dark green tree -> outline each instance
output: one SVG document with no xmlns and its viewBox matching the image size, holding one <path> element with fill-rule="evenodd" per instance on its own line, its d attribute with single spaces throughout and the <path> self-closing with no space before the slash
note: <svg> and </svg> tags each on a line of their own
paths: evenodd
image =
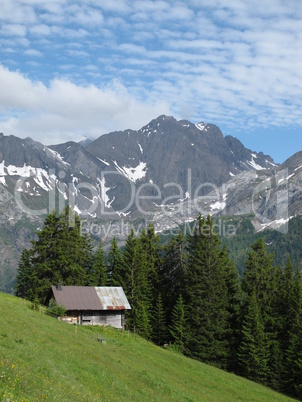
<svg viewBox="0 0 302 402">
<path fill-rule="evenodd" d="M 81 234 L 80 218 L 67 206 L 59 216 L 59 225 L 58 248 L 59 258 L 57 259 L 57 263 L 61 272 L 63 271 L 62 284 L 67 285 L 85 285 L 87 273 L 91 270 L 91 266 L 93 261 L 91 238 L 85 234 Z"/>
<path fill-rule="evenodd" d="M 138 239 L 135 237 L 133 229 L 132 229 L 126 241 L 123 253 L 122 258 L 124 269 L 124 276 L 123 280 L 124 284 L 124 290 L 127 297 L 131 305 L 134 296 L 134 292 L 136 280 L 137 270 L 138 269 L 137 265 L 139 261 L 136 256 L 138 248 Z"/>
<path fill-rule="evenodd" d="M 199 215 L 193 234 L 188 236 L 188 266 L 186 278 L 186 296 L 185 300 L 189 337 L 186 341 L 186 353 L 195 358 L 208 363 L 221 367 L 226 367 L 229 350 L 229 346 L 227 338 L 229 331 L 228 290 L 225 281 L 225 262 L 221 255 L 220 242 L 218 236 L 215 232 L 211 218 L 208 216 L 206 220 Z"/>
<path fill-rule="evenodd" d="M 89 273 L 88 280 L 88 284 L 91 286 L 106 286 L 107 282 L 107 277 L 105 261 L 104 254 L 101 242 L 100 240 L 98 248 L 94 256 L 93 260 L 93 264 L 90 272 Z"/>
<path fill-rule="evenodd" d="M 120 286 L 125 287 L 124 282 L 124 271 L 121 251 L 120 250 L 118 246 L 116 238 L 114 237 L 111 243 L 111 247 L 108 256 L 107 274 L 108 278 L 108 285 L 111 286 Z"/>
<path fill-rule="evenodd" d="M 166 319 L 163 302 L 162 297 L 160 292 L 158 295 L 153 313 L 152 322 L 152 340 L 158 345 L 163 345 L 167 340 L 167 330 Z"/>
<path fill-rule="evenodd" d="M 279 277 L 279 269 L 273 265 L 274 255 L 266 252 L 266 245 L 261 237 L 251 246 L 252 250 L 248 253 L 248 257 L 246 263 L 246 269 L 243 275 L 242 282 L 242 289 L 244 293 L 243 316 L 248 313 L 248 304 L 252 294 L 255 291 L 257 302 L 262 323 L 264 327 L 265 338 L 267 353 L 267 364 L 268 370 L 264 381 L 269 385 L 277 388 L 280 381 L 280 371 L 281 367 L 279 363 L 282 361 L 282 353 L 278 337 L 280 326 L 278 318 L 278 297 L 276 297 L 278 290 L 277 280 Z"/>
<path fill-rule="evenodd" d="M 291 293 L 292 297 L 290 301 L 289 309 L 292 320 L 288 335 L 289 339 L 288 347 L 285 352 L 285 362 L 284 377 L 283 390 L 287 393 L 302 400 L 302 287 L 300 271 L 298 265 L 294 277 L 293 292 Z"/>
<path fill-rule="evenodd" d="M 18 264 L 18 269 L 16 279 L 15 292 L 16 296 L 32 300 L 33 298 L 34 289 L 32 287 L 32 272 L 31 255 L 30 251 L 24 248 L 21 254 Z"/>
<path fill-rule="evenodd" d="M 62 285 L 84 285 L 86 282 L 86 274 L 89 269 L 92 261 L 91 250 L 91 243 L 89 238 L 81 235 L 79 218 L 67 206 L 59 216 L 55 211 L 47 216 L 41 231 L 36 232 L 37 240 L 32 240 L 32 249 L 30 250 L 32 267 L 32 281 L 31 286 L 34 291 L 34 298 L 37 298 L 41 304 L 45 304 L 48 300 L 51 294 L 51 285 L 55 285 L 59 279 Z"/>
<path fill-rule="evenodd" d="M 226 308 L 228 315 L 227 331 L 225 335 L 228 345 L 228 351 L 227 364 L 226 368 L 230 371 L 234 372 L 238 372 L 238 364 L 237 355 L 240 341 L 241 323 L 240 309 L 242 297 L 238 274 L 234 262 L 230 258 L 225 246 L 223 246 L 221 253 L 221 263 L 224 270 L 224 280 L 227 290 L 227 297 Z"/>
<path fill-rule="evenodd" d="M 149 279 L 152 287 L 152 301 L 154 304 L 157 297 L 160 290 L 159 285 L 159 274 L 161 270 L 162 262 L 162 247 L 160 243 L 160 238 L 155 232 L 155 228 L 150 222 L 146 230 L 142 230 L 139 240 L 142 246 L 142 250 L 146 256 L 145 261 Z"/>
<path fill-rule="evenodd" d="M 277 305 L 278 317 L 280 325 L 279 335 L 280 339 L 280 345 L 284 352 L 288 345 L 288 334 L 291 323 L 289 319 L 289 309 L 291 298 L 291 294 L 293 290 L 294 278 L 294 273 L 292 264 L 289 255 L 287 261 L 285 268 L 283 269 L 279 265 L 277 268 L 277 291 L 278 303 Z"/>
<path fill-rule="evenodd" d="M 302 400 L 302 312 L 301 310 L 293 324 L 293 327 L 290 333 L 290 337 L 289 344 L 288 348 L 286 352 L 286 359 L 285 382 L 285 391 L 290 395 Z"/>
<path fill-rule="evenodd" d="M 274 254 L 267 254 L 266 250 L 266 246 L 262 238 L 261 238 L 252 245 L 252 250 L 248 253 L 248 257 L 245 264 L 246 268 L 243 275 L 242 282 L 242 290 L 250 297 L 255 289 L 257 301 L 262 315 L 270 315 L 271 295 L 274 288 L 274 268 L 273 266 Z M 263 318 L 267 320 L 268 316 Z"/>
<path fill-rule="evenodd" d="M 127 324 L 129 328 L 147 339 L 151 339 L 152 333 L 152 287 L 151 285 L 145 251 L 139 239 L 136 239 L 132 231 L 127 240 L 123 256 L 123 262 L 126 274 L 125 277 L 125 288 L 127 297 L 131 306 L 131 311 L 127 315 Z"/>
<path fill-rule="evenodd" d="M 173 344 L 182 352 L 184 352 L 184 343 L 186 338 L 186 334 L 187 328 L 186 323 L 185 308 L 183 299 L 181 293 L 180 293 L 176 303 L 172 311 L 171 322 L 169 328 L 170 335 L 172 339 Z"/>
<path fill-rule="evenodd" d="M 268 350 L 266 337 L 259 307 L 257 301 L 256 291 L 253 291 L 248 301 L 247 308 L 247 313 L 244 319 L 242 331 L 242 340 L 239 349 L 238 358 L 242 375 L 256 382 L 265 383 L 267 379 L 269 369 L 268 368 Z"/>
<path fill-rule="evenodd" d="M 160 288 L 163 295 L 163 299 L 167 316 L 171 318 L 172 311 L 175 306 L 180 295 L 184 288 L 186 268 L 186 256 L 184 248 L 184 241 L 182 233 L 180 231 L 177 235 L 172 237 L 168 244 L 164 248 L 165 253 L 163 258 L 162 267 L 160 274 Z M 168 319 L 168 324 L 170 324 L 170 319 Z"/>
</svg>

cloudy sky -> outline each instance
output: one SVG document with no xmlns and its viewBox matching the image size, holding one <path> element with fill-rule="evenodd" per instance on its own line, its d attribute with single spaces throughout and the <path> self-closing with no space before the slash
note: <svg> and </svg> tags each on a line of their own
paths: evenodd
<svg viewBox="0 0 302 402">
<path fill-rule="evenodd" d="M 61 143 L 70 140 L 78 141 L 86 137 L 94 138 L 114 130 L 138 129 L 161 114 L 171 115 L 178 119 L 187 119 L 194 123 L 202 121 L 217 124 L 225 135 L 230 134 L 240 139 L 248 148 L 270 154 L 277 162 L 282 162 L 293 153 L 302 149 L 302 7 L 300 0 L 153 0 L 0 0 L 0 132 L 21 137 L 31 137 L 46 144 Z"/>
</svg>

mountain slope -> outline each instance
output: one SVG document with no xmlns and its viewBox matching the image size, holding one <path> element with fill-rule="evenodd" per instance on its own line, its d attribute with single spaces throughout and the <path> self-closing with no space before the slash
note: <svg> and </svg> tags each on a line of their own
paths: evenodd
<svg viewBox="0 0 302 402">
<path fill-rule="evenodd" d="M 179 354 L 158 347 L 133 334 L 123 333 L 113 329 L 76 327 L 72 326 L 30 309 L 28 303 L 11 296 L 0 293 L 1 318 L 0 343 L 0 400 L 34 400 L 95 401 L 99 400 L 142 401 L 232 401 L 236 400 L 271 401 L 287 401 L 291 399 L 255 383 L 187 358 Z M 96 341 L 99 333 L 106 339 L 106 344 Z"/>
</svg>

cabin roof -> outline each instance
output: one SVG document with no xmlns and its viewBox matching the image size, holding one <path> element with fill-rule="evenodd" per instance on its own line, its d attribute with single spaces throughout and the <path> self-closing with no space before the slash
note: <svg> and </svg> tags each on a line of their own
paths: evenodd
<svg viewBox="0 0 302 402">
<path fill-rule="evenodd" d="M 130 310 L 131 308 L 122 287 L 102 287 L 80 286 L 60 286 L 60 290 L 57 286 L 52 286 L 52 291 L 57 304 L 62 305 L 66 308 L 67 311 L 72 310 Z"/>
</svg>

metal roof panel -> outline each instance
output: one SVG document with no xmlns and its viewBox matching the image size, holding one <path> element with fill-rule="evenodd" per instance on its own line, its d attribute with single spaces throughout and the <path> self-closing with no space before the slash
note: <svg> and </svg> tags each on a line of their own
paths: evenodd
<svg viewBox="0 0 302 402">
<path fill-rule="evenodd" d="M 57 303 L 64 306 L 68 310 L 120 310 L 131 309 L 130 305 L 126 297 L 122 287 L 101 287 L 79 286 L 61 286 L 62 290 L 58 290 L 56 286 L 52 286 L 53 295 Z"/>
</svg>

